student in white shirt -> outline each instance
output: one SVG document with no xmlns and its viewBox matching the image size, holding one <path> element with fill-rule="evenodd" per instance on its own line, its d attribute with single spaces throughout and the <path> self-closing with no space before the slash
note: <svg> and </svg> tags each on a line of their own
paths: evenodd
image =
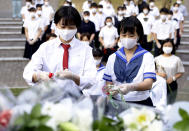
<svg viewBox="0 0 189 131">
<path fill-rule="evenodd" d="M 36 13 L 36 9 L 32 7 L 32 8 L 29 9 L 29 11 L 30 19 L 27 19 L 24 23 L 25 32 L 26 40 L 24 55 L 25 58 L 31 59 L 32 55 L 36 52 L 40 45 L 41 44 L 40 39 L 42 30 L 41 23 L 40 19 L 38 19 Z"/>
<path fill-rule="evenodd" d="M 155 58 L 155 63 L 156 61 L 157 68 L 161 68 L 160 67 L 162 68 L 157 70 L 160 70 L 161 70 L 161 72 L 159 71 L 158 74 L 159 75 L 165 78 L 167 83 L 167 90 L 168 104 L 173 104 L 173 102 L 175 102 L 177 94 L 178 87 L 177 82 L 178 79 L 183 76 L 184 71 L 185 73 L 184 67 L 181 60 L 178 56 L 173 55 L 174 50 L 175 52 L 175 47 L 173 43 L 169 38 L 168 40 L 164 41 L 161 49 L 162 53 L 163 54 Z"/>
<path fill-rule="evenodd" d="M 127 0 L 127 6 L 126 4 L 127 12 L 128 12 L 130 16 L 137 16 L 139 14 L 139 10 L 137 5 L 135 5 L 134 1 L 130 0 Z"/>
<path fill-rule="evenodd" d="M 184 21 L 184 16 L 183 15 L 179 10 L 179 5 L 180 4 L 174 3 L 173 10 L 173 19 L 176 20 L 179 27 L 179 29 L 177 29 L 177 38 L 176 47 L 177 49 L 180 44 L 181 38 L 184 31 L 183 25 Z"/>
<path fill-rule="evenodd" d="M 155 19 L 158 19 L 159 15 L 160 15 L 158 7 L 156 7 L 154 0 L 150 0 L 149 7 L 150 5 L 150 13 L 153 17 L 154 16 Z"/>
<path fill-rule="evenodd" d="M 101 23 L 100 24 L 100 28 L 101 30 L 103 26 L 104 28 L 105 24 L 105 20 L 107 16 L 104 14 L 103 9 L 103 5 L 98 5 L 98 13 Z"/>
<path fill-rule="evenodd" d="M 59 34 L 57 38 L 42 44 L 36 53 L 32 56 L 32 60 L 29 63 L 24 70 L 23 76 L 27 83 L 33 86 L 39 82 L 43 81 L 47 81 L 51 79 L 55 80 L 60 87 L 63 81 L 66 81 L 74 87 L 82 90 L 82 89 L 91 87 L 95 82 L 96 69 L 94 59 L 92 55 L 92 50 L 89 46 L 82 43 L 74 37 L 77 31 L 77 29 L 81 23 L 81 18 L 79 12 L 74 8 L 70 6 L 62 6 L 55 14 L 54 21 L 57 27 Z"/>
<path fill-rule="evenodd" d="M 160 11 L 160 20 L 159 20 L 155 22 L 153 27 L 152 30 L 154 37 L 155 43 L 156 41 L 154 55 L 156 56 L 160 55 L 160 49 L 162 45 L 162 42 L 167 39 L 170 38 L 171 38 L 172 32 L 172 25 L 171 23 L 167 21 L 167 17 L 169 10 L 166 8 L 162 8 Z"/>
<path fill-rule="evenodd" d="M 105 21 L 105 24 L 106 26 L 102 28 L 99 34 L 99 40 L 103 48 L 104 52 L 104 54 L 103 59 L 107 61 L 108 57 L 113 53 L 116 51 L 116 47 L 118 40 L 119 34 L 118 36 L 117 28 L 116 28 L 113 26 L 112 17 L 107 17 Z"/>
<path fill-rule="evenodd" d="M 50 23 L 49 22 L 46 18 L 42 16 L 42 5 L 38 4 L 36 6 L 36 14 L 41 24 L 42 33 L 41 34 L 41 43 L 45 42 L 46 40 L 45 35 L 46 37 L 46 30 L 47 30 Z"/>
<path fill-rule="evenodd" d="M 156 81 L 154 58 L 152 54 L 144 49 L 138 44 L 142 41 L 143 33 L 143 29 L 142 25 L 138 19 L 134 16 L 133 16 L 126 18 L 121 21 L 120 30 L 120 42 L 122 43 L 123 47 L 109 57 L 108 61 L 106 65 L 105 73 L 103 78 L 106 82 L 106 87 L 103 89 L 105 93 L 111 92 L 114 98 L 114 99 L 122 101 L 119 93 L 123 94 L 126 101 L 129 102 L 141 104 L 146 105 L 153 106 L 153 104 L 150 97 L 150 89 L 152 88 L 152 84 L 155 79 Z M 112 88 L 108 88 L 109 84 L 115 86 Z"/>
<path fill-rule="evenodd" d="M 39 5 L 37 4 L 43 5 L 44 4 L 44 0 L 35 0 L 35 5 Z"/>
<path fill-rule="evenodd" d="M 22 18 L 22 20 L 25 21 L 25 18 L 26 20 L 29 15 L 29 11 L 28 10 L 30 9 L 31 5 L 31 0 L 26 0 L 26 4 L 25 2 L 26 5 L 22 7 L 21 12 L 20 11 Z"/>
<path fill-rule="evenodd" d="M 188 12 L 186 6 L 182 4 L 183 2 L 183 0 L 178 0 L 176 2 L 179 6 L 178 5 L 179 9 L 179 10 L 183 15 L 184 17 L 188 16 Z M 172 5 L 171 10 L 173 10 L 174 5 L 173 7 Z"/>
<path fill-rule="evenodd" d="M 87 0 L 83 3 L 82 10 L 85 11 L 90 11 L 91 3 L 92 5 L 93 0 Z"/>
<path fill-rule="evenodd" d="M 151 51 L 153 46 L 152 35 L 152 27 L 155 21 L 154 17 L 149 13 L 149 9 L 150 10 L 148 5 L 145 5 L 143 8 L 143 12 L 140 13 L 137 18 L 139 19 L 143 26 L 144 32 L 143 43 L 142 47 L 150 52 Z"/>
<path fill-rule="evenodd" d="M 44 5 L 42 7 L 42 13 L 43 17 L 47 18 L 49 21 L 50 23 L 53 19 L 54 13 L 54 11 L 52 7 L 51 5 L 50 7 L 49 0 L 44 0 Z"/>
<path fill-rule="evenodd" d="M 118 22 L 122 22 L 121 21 L 124 17 L 124 8 L 121 6 L 120 5 L 117 9 L 117 16 Z"/>
<path fill-rule="evenodd" d="M 109 16 L 113 17 L 111 16 L 115 16 L 115 14 L 116 14 L 113 6 L 110 0 L 106 0 L 105 2 L 107 3 L 103 6 L 103 11 L 107 17 Z"/>
</svg>

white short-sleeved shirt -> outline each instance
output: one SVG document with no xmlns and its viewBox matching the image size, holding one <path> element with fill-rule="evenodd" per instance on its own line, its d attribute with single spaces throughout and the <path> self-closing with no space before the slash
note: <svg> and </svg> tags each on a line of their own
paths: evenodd
<svg viewBox="0 0 189 131">
<path fill-rule="evenodd" d="M 82 7 L 83 11 L 90 11 L 90 5 L 92 5 L 87 2 L 89 1 L 86 1 L 84 2 Z"/>
<path fill-rule="evenodd" d="M 182 15 L 185 17 L 188 16 L 188 12 L 186 6 L 182 4 L 179 6 L 179 12 L 183 14 Z M 173 10 L 173 5 L 171 8 L 172 12 Z"/>
<path fill-rule="evenodd" d="M 132 83 L 139 83 L 146 79 L 156 79 L 155 68 L 154 58 L 152 54 L 149 52 L 145 50 L 139 45 L 134 55 L 129 64 L 127 63 L 126 57 L 124 51 L 124 47 L 123 47 L 115 53 L 110 56 L 107 63 L 103 79 L 106 81 L 111 82 L 113 82 L 114 85 L 118 85 L 126 83 L 125 81 L 122 83 L 118 82 L 115 74 L 115 70 L 114 68 L 117 55 L 119 57 L 124 61 L 125 65 L 126 68 L 130 68 L 128 66 L 134 61 L 134 65 L 139 65 L 140 67 L 135 77 L 133 78 Z M 125 100 L 128 101 L 139 101 L 146 100 L 150 95 L 150 91 L 148 90 L 146 91 L 134 91 L 127 93 L 129 94 L 124 95 Z M 135 58 L 141 57 L 139 56 L 143 55 L 143 57 L 141 65 L 140 65 L 133 60 L 137 59 Z M 114 97 L 117 98 L 115 99 L 121 100 L 120 95 L 118 95 Z"/>
<path fill-rule="evenodd" d="M 152 100 L 153 106 L 155 106 L 157 108 L 161 107 L 165 107 L 167 104 L 167 84 L 165 79 L 157 75 L 156 78 L 157 78 L 156 82 L 153 83 L 152 88 L 150 92 L 150 97 Z"/>
<path fill-rule="evenodd" d="M 102 14 L 98 13 L 100 21 L 100 28 L 104 27 L 105 25 L 105 20 L 107 16 L 103 13 Z"/>
<path fill-rule="evenodd" d="M 99 15 L 98 14 L 97 12 L 94 16 L 91 12 L 90 14 L 90 19 L 89 17 L 90 21 L 92 21 L 95 25 L 96 32 L 99 31 L 100 31 L 101 21 L 101 19 Z"/>
<path fill-rule="evenodd" d="M 160 40 L 164 40 L 169 38 L 171 33 L 172 33 L 172 27 L 171 23 L 167 21 L 163 22 L 161 21 L 163 20 L 158 20 L 158 22 L 157 20 L 153 26 L 152 31 L 152 32 L 156 34 L 157 34 L 157 39 Z"/>
<path fill-rule="evenodd" d="M 99 37 L 102 37 L 105 45 L 107 45 L 107 46 L 112 44 L 115 42 L 115 38 L 116 40 L 119 36 L 117 30 L 118 29 L 113 26 L 110 27 L 110 28 L 107 26 L 106 26 L 102 28 L 99 34 Z"/>
<path fill-rule="evenodd" d="M 28 36 L 30 40 L 31 38 L 31 40 L 35 38 L 38 33 L 39 29 L 42 29 L 43 28 L 41 23 L 40 19 L 35 18 L 37 19 L 33 20 L 29 19 L 25 21 L 23 26 L 28 29 Z"/>
<path fill-rule="evenodd" d="M 132 4 L 126 6 L 127 11 L 130 16 L 134 14 L 138 15 L 139 13 L 139 11 L 138 6 L 136 6 Z"/>
<path fill-rule="evenodd" d="M 142 24 L 144 30 L 144 34 L 147 35 L 149 35 L 151 32 L 153 24 L 155 20 L 153 16 L 149 14 L 145 16 L 144 13 L 140 13 L 137 18 L 139 19 Z M 144 20 L 147 19 L 147 21 Z"/>
<path fill-rule="evenodd" d="M 175 34 L 174 34 L 177 29 L 179 29 L 179 25 L 178 25 L 176 20 L 168 20 L 168 22 L 170 22 L 172 26 L 172 32 L 171 39 L 174 39 Z"/>
<path fill-rule="evenodd" d="M 20 11 L 21 15 L 24 15 L 25 16 L 25 20 L 29 18 L 30 14 L 29 16 L 29 12 L 27 6 L 23 6 L 21 9 L 21 13 Z M 23 21 L 24 21 L 24 20 L 23 19 Z"/>
<path fill-rule="evenodd" d="M 38 17 L 38 18 L 41 23 L 42 32 L 43 30 L 44 32 L 45 27 L 49 25 L 50 23 L 46 18 L 42 17 Z"/>
<path fill-rule="evenodd" d="M 43 5 L 42 8 L 42 16 L 46 18 L 50 21 L 52 20 L 50 18 L 52 14 L 54 14 L 54 10 L 53 10 L 52 6 L 48 5 L 48 6 Z"/>
<path fill-rule="evenodd" d="M 177 25 L 180 29 L 180 24 L 183 20 L 184 22 L 184 17 L 182 13 L 178 12 L 177 13 L 173 13 L 173 15 L 172 19 L 177 21 Z"/>
<path fill-rule="evenodd" d="M 116 14 L 114 9 L 112 5 L 110 8 L 103 8 L 103 11 L 106 16 L 111 16 L 109 17 L 114 16 L 116 15 L 114 14 Z"/>
<path fill-rule="evenodd" d="M 159 16 L 160 15 L 159 11 L 160 10 L 156 7 L 150 9 L 150 13 L 153 17 L 154 15 L 154 18 Z"/>
<path fill-rule="evenodd" d="M 61 42 L 59 37 L 58 37 L 54 39 L 46 42 L 42 44 L 38 50 L 33 55 L 31 60 L 25 68 L 24 71 L 23 76 L 27 83 L 32 86 L 35 85 L 32 81 L 32 77 L 35 72 L 41 71 L 50 72 L 55 74 L 56 73 L 63 70 L 63 58 L 64 50 L 62 46 L 61 47 L 62 42 Z M 70 47 L 68 51 L 69 52 L 68 65 L 68 70 L 81 77 L 80 78 L 80 83 L 79 87 L 81 90 L 85 88 L 90 87 L 95 84 L 96 71 L 96 67 L 94 59 L 92 53 L 92 48 L 88 45 L 83 43 L 74 37 L 72 41 L 69 43 Z M 61 85 L 65 80 L 61 80 L 54 78 L 57 83 Z M 73 84 L 73 87 L 79 88 L 78 87 L 72 80 L 70 84 Z M 67 80 L 65 81 L 69 81 L 71 80 Z"/>
<path fill-rule="evenodd" d="M 155 58 L 156 65 L 163 67 L 164 70 L 167 76 L 167 78 L 169 78 L 175 76 L 175 74 L 179 73 L 183 73 L 185 72 L 183 64 L 181 60 L 178 56 L 172 55 L 170 57 L 166 57 L 162 55 L 159 56 Z"/>
</svg>

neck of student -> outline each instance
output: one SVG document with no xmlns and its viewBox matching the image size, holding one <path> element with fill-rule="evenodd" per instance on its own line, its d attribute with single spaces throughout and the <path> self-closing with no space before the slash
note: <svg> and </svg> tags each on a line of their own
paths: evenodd
<svg viewBox="0 0 189 131">
<path fill-rule="evenodd" d="M 59 38 L 60 40 L 63 44 L 67 44 L 70 43 L 73 39 L 74 37 L 67 41 L 63 40 L 60 36 Z"/>
<path fill-rule="evenodd" d="M 168 57 L 172 56 L 172 54 L 165 54 L 164 52 L 163 56 Z"/>
<path fill-rule="evenodd" d="M 134 48 L 128 49 L 124 48 L 125 54 L 134 54 L 135 50 L 136 52 L 137 46 L 132 47 Z"/>
</svg>

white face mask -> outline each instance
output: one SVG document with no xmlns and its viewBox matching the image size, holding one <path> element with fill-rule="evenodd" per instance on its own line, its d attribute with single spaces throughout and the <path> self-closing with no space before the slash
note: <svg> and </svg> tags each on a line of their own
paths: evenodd
<svg viewBox="0 0 189 131">
<path fill-rule="evenodd" d="M 171 53 L 173 49 L 172 47 L 163 47 L 163 52 L 166 54 L 171 54 Z"/>
<path fill-rule="evenodd" d="M 120 41 L 122 45 L 123 46 L 127 49 L 131 49 L 135 46 L 137 45 L 137 39 L 127 38 L 123 38 L 121 39 L 120 40 Z"/>
<path fill-rule="evenodd" d="M 154 2 L 150 2 L 150 8 L 153 8 L 155 6 Z"/>
<path fill-rule="evenodd" d="M 126 1 L 124 1 L 124 5 L 128 5 L 128 2 Z"/>
<path fill-rule="evenodd" d="M 100 7 L 99 12 L 103 12 L 103 9 L 101 8 Z"/>
<path fill-rule="evenodd" d="M 179 0 L 175 3 L 179 4 L 182 4 L 182 1 Z"/>
<path fill-rule="evenodd" d="M 96 13 L 96 8 L 92 8 L 91 12 L 92 10 L 92 13 Z"/>
<path fill-rule="evenodd" d="M 95 59 L 96 66 L 100 64 L 101 60 L 102 59 Z"/>
<path fill-rule="evenodd" d="M 88 21 L 89 19 L 89 17 L 87 16 L 82 17 L 84 18 L 84 20 Z"/>
<path fill-rule="evenodd" d="M 42 15 L 42 11 L 40 10 L 35 13 L 38 15 Z"/>
<path fill-rule="evenodd" d="M 161 20 L 164 20 L 162 21 L 166 20 L 166 15 L 160 15 Z"/>
<path fill-rule="evenodd" d="M 69 29 L 59 29 L 57 28 L 58 33 L 61 38 L 66 41 L 68 41 L 72 39 L 75 35 L 77 31 L 77 29 L 67 30 Z"/>
<path fill-rule="evenodd" d="M 83 44 L 89 45 L 90 44 L 89 41 L 82 41 Z"/>
<path fill-rule="evenodd" d="M 178 11 L 179 8 L 177 7 L 173 7 L 173 11 Z"/>
<path fill-rule="evenodd" d="M 143 12 L 144 14 L 148 14 L 148 10 L 146 9 L 144 9 Z"/>
<path fill-rule="evenodd" d="M 44 5 L 47 6 L 49 5 L 49 2 L 44 2 Z"/>
<path fill-rule="evenodd" d="M 134 1 L 130 1 L 130 5 L 134 5 Z"/>
<path fill-rule="evenodd" d="M 31 3 L 30 2 L 26 2 L 26 6 L 29 7 L 31 6 Z"/>
<path fill-rule="evenodd" d="M 123 12 L 122 11 L 118 11 L 118 15 L 123 15 Z"/>
<path fill-rule="evenodd" d="M 31 12 L 30 15 L 31 18 L 34 18 L 36 16 L 34 12 Z"/>
<path fill-rule="evenodd" d="M 105 24 L 109 27 L 113 26 L 112 25 L 112 22 L 108 22 Z"/>
<path fill-rule="evenodd" d="M 65 6 L 70 6 L 70 5 L 66 3 L 66 4 L 63 5 Z"/>
</svg>

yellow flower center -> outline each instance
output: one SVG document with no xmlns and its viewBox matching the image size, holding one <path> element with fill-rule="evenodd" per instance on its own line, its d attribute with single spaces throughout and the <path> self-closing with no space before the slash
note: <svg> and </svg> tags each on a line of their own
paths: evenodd
<svg viewBox="0 0 189 131">
<path fill-rule="evenodd" d="M 146 115 L 142 114 L 144 115 L 140 115 L 137 120 L 139 123 L 145 122 L 147 120 Z"/>
</svg>

